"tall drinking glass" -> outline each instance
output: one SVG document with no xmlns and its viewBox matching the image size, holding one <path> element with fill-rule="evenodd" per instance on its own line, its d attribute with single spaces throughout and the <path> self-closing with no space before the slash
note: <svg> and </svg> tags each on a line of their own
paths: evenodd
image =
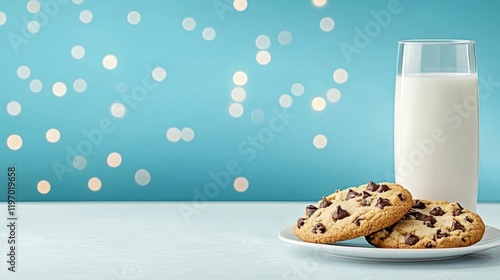
<svg viewBox="0 0 500 280">
<path fill-rule="evenodd" d="M 472 211 L 476 210 L 478 186 L 479 142 L 478 92 L 478 81 L 476 65 L 475 42 L 467 40 L 407 40 L 399 42 L 397 74 L 395 92 L 395 168 L 396 182 L 409 189 L 415 199 L 446 200 L 450 202 L 458 202 L 464 207 Z"/>
</svg>

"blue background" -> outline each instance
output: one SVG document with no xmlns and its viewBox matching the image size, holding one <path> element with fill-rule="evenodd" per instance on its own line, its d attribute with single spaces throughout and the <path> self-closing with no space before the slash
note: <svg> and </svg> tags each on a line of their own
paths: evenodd
<svg viewBox="0 0 500 280">
<path fill-rule="evenodd" d="M 12 164 L 17 168 L 17 200 L 78 200 L 314 200 L 337 189 L 374 181 L 393 181 L 393 102 L 397 45 L 397 40 L 415 38 L 449 38 L 472 39 L 476 41 L 480 84 L 480 201 L 500 201 L 500 129 L 500 70 L 498 1 L 329 1 L 324 7 L 317 7 L 309 1 L 248 1 L 248 7 L 242 12 L 234 10 L 232 1 L 85 1 L 79 5 L 70 1 L 40 0 L 40 12 L 33 14 L 26 9 L 26 1 L 0 1 L 0 9 L 8 18 L 0 28 L 0 124 L 0 162 L 4 170 Z M 85 157 L 87 165 L 79 171 L 69 164 L 61 177 L 54 170 L 54 164 L 64 165 L 69 152 L 86 140 L 85 131 L 95 131 L 103 120 L 108 121 L 113 131 L 104 132 Z M 132 94 L 132 90 L 143 85 L 143 80 L 151 81 L 151 68 L 163 67 L 168 75 L 126 110 L 124 118 L 116 118 L 109 112 L 112 104 Z M 236 87 L 232 77 L 237 70 L 247 73 L 246 98 L 240 102 L 244 109 L 242 117 L 232 117 L 227 109 L 234 103 L 230 92 Z M 259 35 L 267 35 L 271 43 L 266 50 L 271 56 L 271 62 L 263 66 L 255 60 L 259 50 L 255 42 Z M 195 134 L 193 141 L 168 141 L 166 131 L 171 127 L 192 129 Z M 5 143 L 11 134 L 21 135 L 24 145 L 17 151 L 10 150 Z M 133 178 L 138 169 L 146 169 L 152 177 L 148 185 L 140 186 Z M 114 169 L 106 165 L 106 158 L 113 151 L 122 155 L 122 164 Z M 44 136 L 49 128 L 57 128 L 62 135 L 58 143 L 49 143 Z M 106 70 L 101 61 L 110 53 L 119 59 L 116 69 Z M 247 191 L 237 192 L 232 184 L 236 177 L 245 177 L 249 183 Z M 332 77 L 335 69 L 345 69 L 349 75 L 346 83 L 336 83 Z M 59 98 L 51 92 L 55 81 L 67 84 L 67 93 Z M 21 113 L 15 117 L 7 113 L 6 106 L 13 100 L 22 105 Z M 328 139 L 326 147 L 320 150 L 313 145 L 313 138 L 320 133 Z M 75 79 L 84 79 L 88 85 L 84 93 L 76 93 L 72 86 Z M 320 20 L 331 17 L 335 23 L 333 30 L 326 32 L 320 28 Z M 81 59 L 72 58 L 71 50 L 76 44 L 85 47 L 85 56 Z M 90 190 L 86 183 L 91 177 L 99 178 L 103 186 L 97 191 Z M 326 99 L 326 109 L 314 111 L 311 105 L 315 97 Z M 329 102 L 326 92 L 333 87 L 341 92 L 340 101 Z M 31 69 L 30 78 L 20 80 L 15 71 L 23 65 Z M 38 78 L 44 85 L 40 93 L 30 92 L 29 82 Z M 40 30 L 33 34 L 25 31 L 30 20 L 40 20 Z M 91 23 L 83 24 L 78 17 L 83 10 L 90 10 L 93 16 Z M 128 23 L 127 16 L 132 10 L 141 14 L 141 21 L 135 25 Z M 36 189 L 40 180 L 47 180 L 52 187 L 46 195 Z M 184 30 L 182 21 L 191 16 L 197 23 L 193 31 Z M 205 40 L 201 34 L 206 27 L 212 27 L 217 33 L 213 40 Z M 280 43 L 278 37 L 285 30 L 294 36 L 289 44 Z M 278 102 L 284 93 L 291 97 L 292 105 L 285 109 Z M 301 83 L 305 90 L 301 96 L 292 95 L 292 84 Z M 251 117 L 256 110 L 265 116 L 263 121 Z M 258 147 L 249 144 L 253 136 L 260 140 Z M 2 186 L 7 184 L 6 172 L 1 171 Z M 3 186 L 0 196 L 4 201 L 8 191 Z M 289 116 L 285 122 L 278 122 L 284 113 Z M 211 174 L 224 181 L 219 186 Z M 227 163 L 233 172 L 226 177 Z"/>
</svg>

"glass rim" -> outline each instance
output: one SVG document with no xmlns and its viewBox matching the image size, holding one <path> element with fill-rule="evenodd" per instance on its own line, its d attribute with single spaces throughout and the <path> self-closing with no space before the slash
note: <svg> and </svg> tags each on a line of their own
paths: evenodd
<svg viewBox="0 0 500 280">
<path fill-rule="evenodd" d="M 452 45 L 474 44 L 475 44 L 475 40 L 459 39 L 408 39 L 406 40 L 402 40 L 398 41 L 398 44 L 403 45 L 445 45 L 443 44 Z"/>
</svg>

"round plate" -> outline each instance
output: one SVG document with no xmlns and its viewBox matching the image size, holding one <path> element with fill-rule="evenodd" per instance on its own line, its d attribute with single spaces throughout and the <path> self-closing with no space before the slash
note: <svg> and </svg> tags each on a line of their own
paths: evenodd
<svg viewBox="0 0 500 280">
<path fill-rule="evenodd" d="M 396 249 L 376 248 L 366 242 L 364 237 L 354 239 L 330 244 L 318 244 L 305 242 L 294 235 L 293 226 L 289 226 L 281 231 L 278 235 L 279 239 L 291 244 L 313 249 L 331 256 L 339 258 L 360 260 L 377 261 L 403 262 L 412 261 L 430 261 L 451 259 L 493 248 L 500 245 L 500 230 L 490 226 L 486 226 L 486 230 L 484 235 L 480 242 L 467 247 L 451 248 L 421 249 Z"/>
</svg>

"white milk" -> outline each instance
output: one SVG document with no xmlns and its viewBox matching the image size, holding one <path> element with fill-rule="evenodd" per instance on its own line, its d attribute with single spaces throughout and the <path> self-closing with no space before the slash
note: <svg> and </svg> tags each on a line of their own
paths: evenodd
<svg viewBox="0 0 500 280">
<path fill-rule="evenodd" d="M 479 129 L 478 118 L 478 109 L 477 74 L 423 74 L 407 75 L 403 77 L 398 75 L 396 79 L 395 104 L 395 156 L 396 182 L 409 189 L 415 199 L 446 200 L 452 202 L 459 202 L 463 207 L 473 211 L 476 210 L 478 179 L 478 133 Z"/>
</svg>

